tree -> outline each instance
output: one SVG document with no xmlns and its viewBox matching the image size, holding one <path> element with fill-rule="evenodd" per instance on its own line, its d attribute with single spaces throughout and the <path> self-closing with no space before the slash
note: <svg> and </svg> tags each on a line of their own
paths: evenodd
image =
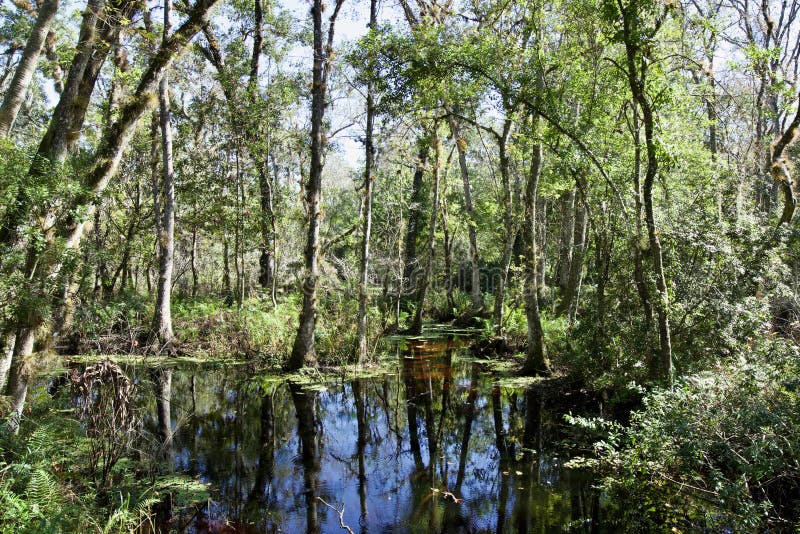
<svg viewBox="0 0 800 534">
<path fill-rule="evenodd" d="M 25 299 L 15 303 L 16 313 L 15 320 L 16 338 L 6 393 L 12 398 L 12 407 L 15 417 L 11 422 L 11 430 L 16 433 L 25 400 L 30 373 L 29 358 L 33 351 L 36 331 L 43 323 L 45 310 L 37 307 L 37 303 L 57 301 L 63 294 L 56 292 L 65 286 L 57 280 L 69 274 L 71 253 L 79 248 L 87 222 L 96 208 L 96 201 L 105 191 L 116 172 L 123 154 L 139 120 L 153 105 L 153 94 L 163 74 L 201 28 L 207 23 L 209 12 L 217 0 L 200 0 L 190 8 L 187 18 L 171 36 L 163 41 L 140 78 L 136 90 L 120 111 L 119 118 L 106 130 L 95 154 L 95 162 L 87 176 L 82 191 L 71 200 L 69 207 L 59 218 L 54 211 L 48 218 L 53 221 L 52 237 L 44 251 L 34 242 L 28 246 L 23 274 L 31 283 L 30 292 Z"/>
<path fill-rule="evenodd" d="M 173 162 L 173 150 L 168 75 L 164 72 L 159 83 L 159 125 L 161 133 L 162 163 L 162 177 L 160 188 L 155 189 L 154 200 L 154 210 L 159 248 L 159 260 L 157 293 L 152 328 L 155 337 L 160 345 L 170 351 L 174 336 L 172 328 L 171 307 L 172 280 L 174 257 L 175 227 L 175 176 Z M 171 8 L 171 0 L 164 0 L 164 19 L 162 44 L 168 39 L 171 28 L 170 14 Z"/>
<path fill-rule="evenodd" d="M 0 109 L 0 138 L 8 136 L 12 129 L 18 113 L 27 94 L 29 86 L 37 67 L 39 57 L 44 46 L 50 27 L 58 8 L 59 0 L 44 0 L 39 7 L 37 16 L 11 83 L 7 90 Z"/>
<path fill-rule="evenodd" d="M 642 193 L 646 225 L 658 297 L 654 306 L 657 314 L 660 346 L 660 359 L 658 367 L 652 366 L 660 378 L 667 381 L 672 381 L 672 352 L 669 316 L 669 295 L 664 267 L 663 251 L 656 224 L 653 203 L 653 187 L 660 168 L 655 136 L 656 120 L 652 99 L 648 92 L 648 70 L 651 62 L 652 46 L 647 42 L 657 35 L 668 14 L 667 10 L 660 11 L 660 6 L 636 0 L 625 4 L 619 0 L 617 6 L 621 28 L 621 38 L 625 47 L 628 82 L 633 99 L 641 114 L 645 135 L 646 167 Z"/>
<path fill-rule="evenodd" d="M 525 204 L 523 230 L 525 242 L 524 273 L 524 287 L 525 309 L 527 321 L 527 343 L 525 371 L 531 374 L 542 375 L 547 375 L 551 374 L 550 363 L 547 354 L 540 313 L 538 283 L 539 278 L 538 267 L 539 263 L 536 233 L 537 217 L 537 203 L 539 183 L 541 175 L 543 162 L 543 150 L 540 127 L 541 120 L 537 114 L 531 117 L 531 137 L 532 145 L 530 161 L 530 167 L 525 186 L 524 200 Z"/>
<path fill-rule="evenodd" d="M 359 281 L 359 304 L 357 332 L 358 353 L 357 358 L 360 363 L 368 356 L 368 334 L 367 330 L 369 269 L 372 216 L 373 189 L 375 157 L 376 148 L 374 142 L 374 124 L 376 112 L 375 108 L 373 83 L 368 81 L 367 86 L 366 109 L 365 155 L 364 181 L 363 185 L 364 193 L 364 203 L 362 233 L 361 259 Z M 377 31 L 377 0 L 370 0 L 370 20 L 369 27 L 370 31 Z"/>
<path fill-rule="evenodd" d="M 309 178 L 305 185 L 305 196 L 308 213 L 308 223 L 304 259 L 303 302 L 297 331 L 287 369 L 294 370 L 307 366 L 317 366 L 314 337 L 315 333 L 317 306 L 317 285 L 319 273 L 319 231 L 321 215 L 321 205 L 323 158 L 325 150 L 325 131 L 324 120 L 329 76 L 332 68 L 333 43 L 335 23 L 344 0 L 336 0 L 334 9 L 327 26 L 327 41 L 323 41 L 323 1 L 315 0 L 311 12 L 313 23 L 313 76 L 311 96 L 311 141 Z"/>
</svg>

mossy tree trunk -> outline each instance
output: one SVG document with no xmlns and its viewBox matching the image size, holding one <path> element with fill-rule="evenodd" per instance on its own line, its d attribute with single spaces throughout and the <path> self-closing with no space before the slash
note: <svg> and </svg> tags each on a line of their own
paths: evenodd
<svg viewBox="0 0 800 534">
<path fill-rule="evenodd" d="M 305 196 L 308 218 L 304 256 L 305 269 L 303 285 L 303 301 L 299 319 L 299 324 L 291 354 L 286 366 L 288 370 L 296 370 L 306 366 L 312 367 L 317 365 L 315 346 L 315 334 L 317 307 L 317 288 L 319 273 L 319 264 L 323 158 L 326 147 L 324 118 L 326 105 L 327 86 L 331 65 L 335 22 L 344 0 L 337 0 L 327 28 L 327 43 L 324 39 L 323 16 L 324 4 L 322 0 L 314 0 L 311 11 L 313 22 L 313 52 L 311 114 L 311 141 L 309 178 L 305 186 Z"/>
</svg>

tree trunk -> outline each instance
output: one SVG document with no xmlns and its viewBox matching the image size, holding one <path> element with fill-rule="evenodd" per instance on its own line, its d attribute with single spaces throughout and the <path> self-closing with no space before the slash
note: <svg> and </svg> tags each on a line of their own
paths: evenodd
<svg viewBox="0 0 800 534">
<path fill-rule="evenodd" d="M 433 265 L 435 254 L 435 237 L 436 221 L 438 213 L 440 177 L 441 154 L 442 152 L 441 141 L 438 135 L 438 125 L 434 124 L 432 131 L 431 141 L 434 147 L 434 158 L 432 188 L 432 194 L 433 194 L 429 227 L 428 244 L 428 256 L 425 270 L 419 284 L 417 296 L 417 305 L 413 319 L 411 330 L 412 334 L 419 334 L 423 333 L 422 319 L 424 308 L 433 271 Z"/>
<path fill-rule="evenodd" d="M 784 155 L 786 148 L 797 136 L 800 125 L 800 95 L 798 95 L 798 108 L 792 121 L 771 147 L 771 172 L 773 181 L 779 185 L 784 197 L 784 205 L 779 222 L 779 226 L 785 224 L 791 223 L 795 212 L 797 201 L 797 195 L 796 186 L 790 172 L 790 166 L 787 162 Z"/>
<path fill-rule="evenodd" d="M 542 197 L 538 197 L 536 206 L 538 219 L 536 223 L 537 233 L 536 237 L 537 241 L 537 291 L 541 300 L 547 287 L 546 280 L 547 256 L 546 252 L 547 236 L 547 215 L 548 205 L 547 198 Z"/>
<path fill-rule="evenodd" d="M 574 187 L 560 196 L 559 201 L 561 209 L 561 224 L 559 244 L 559 258 L 556 267 L 556 277 L 562 300 L 568 283 L 570 266 L 571 265 L 574 242 L 573 240 L 575 227 L 576 189 Z M 559 303 L 559 308 L 564 307 Z"/>
<path fill-rule="evenodd" d="M 245 277 L 244 248 L 245 248 L 244 238 L 244 217 L 243 213 L 245 201 L 244 190 L 244 182 L 240 158 L 241 146 L 237 139 L 235 151 L 235 193 L 236 197 L 235 206 L 235 212 L 236 216 L 234 238 L 234 265 L 236 276 L 235 302 L 240 310 L 244 302 L 246 282 Z"/>
<path fill-rule="evenodd" d="M 656 376 L 658 364 L 654 359 L 650 340 L 652 325 L 653 313 L 649 286 L 645 276 L 642 253 L 645 248 L 643 241 L 643 209 L 641 178 L 641 128 L 638 107 L 633 104 L 633 128 L 632 133 L 634 140 L 634 164 L 633 177 L 636 223 L 636 234 L 632 249 L 634 269 L 634 283 L 642 306 L 644 339 L 644 351 L 652 376 Z"/>
<path fill-rule="evenodd" d="M 525 212 L 524 223 L 525 245 L 525 305 L 528 328 L 527 340 L 528 344 L 526 355 L 525 371 L 531 374 L 547 376 L 551 373 L 550 364 L 547 356 L 539 308 L 538 282 L 537 213 L 538 188 L 543 160 L 543 153 L 541 141 L 536 138 L 540 135 L 539 128 L 540 118 L 536 115 L 532 120 L 534 144 L 529 175 L 525 189 Z"/>
<path fill-rule="evenodd" d="M 325 112 L 328 74 L 331 66 L 329 62 L 333 49 L 334 23 L 344 0 L 336 0 L 334 11 L 329 20 L 327 45 L 323 40 L 323 23 L 322 12 L 324 8 L 323 0 L 314 0 L 311 12 L 313 20 L 313 72 L 311 108 L 311 146 L 310 169 L 305 198 L 308 211 L 308 226 L 304 257 L 305 261 L 305 272 L 303 286 L 303 302 L 299 320 L 299 325 L 287 369 L 296 370 L 304 366 L 317 366 L 314 337 L 316 321 L 319 248 L 319 235 L 321 219 L 321 205 L 323 156 L 326 148 L 324 116 Z"/>
<path fill-rule="evenodd" d="M 28 384 L 31 377 L 31 357 L 33 353 L 35 337 L 35 329 L 24 327 L 17 330 L 10 366 L 7 384 L 5 391 L 6 396 L 10 397 L 11 403 L 11 411 L 8 420 L 8 431 L 15 436 L 18 432 L 27 393 Z"/>
<path fill-rule="evenodd" d="M 199 274 L 197 264 L 197 225 L 193 223 L 192 230 L 192 236 L 190 256 L 190 263 L 192 278 L 192 284 L 191 295 L 193 298 L 197 296 L 199 288 Z"/>
<path fill-rule="evenodd" d="M 2 339 L 2 346 L 0 346 L 1 353 L 0 354 L 0 391 L 4 392 L 6 385 L 14 351 L 16 337 L 16 333 L 8 333 Z"/>
<path fill-rule="evenodd" d="M 376 149 L 374 145 L 373 134 L 375 114 L 375 108 L 372 82 L 370 81 L 367 86 L 366 120 L 365 145 L 364 196 L 364 218 L 362 222 L 362 238 L 359 289 L 359 305 L 357 331 L 358 345 L 358 362 L 365 360 L 368 355 L 368 338 L 367 331 L 369 266 L 370 254 L 370 242 L 372 218 L 372 200 L 373 194 L 375 153 Z M 377 0 L 370 0 L 370 30 L 377 30 Z"/>
<path fill-rule="evenodd" d="M 12 80 L 6 92 L 0 111 L 0 139 L 10 134 L 19 111 L 28 93 L 28 89 L 37 67 L 39 57 L 43 48 L 49 29 L 57 11 L 59 0 L 44 0 L 40 3 L 37 17 Z"/>
<path fill-rule="evenodd" d="M 230 273 L 229 250 L 229 239 L 227 230 L 227 226 L 223 231 L 223 284 L 224 300 L 228 305 L 232 303 L 231 278 Z"/>
<path fill-rule="evenodd" d="M 303 302 L 299 320 L 299 325 L 288 366 L 288 370 L 295 370 L 305 366 L 317 366 L 314 337 L 316 324 L 319 241 L 323 157 L 324 147 L 324 134 L 325 88 L 323 84 L 325 53 L 323 49 L 322 26 L 322 0 L 314 0 L 312 11 L 314 23 L 314 49 L 311 117 L 311 153 L 310 174 L 306 186 L 306 203 L 308 210 L 308 224 L 304 256 L 305 264 L 305 272 L 303 284 Z"/>
<path fill-rule="evenodd" d="M 159 85 L 159 122 L 161 134 L 162 162 L 161 213 L 161 223 L 159 227 L 159 272 L 154 316 L 152 324 L 152 330 L 160 345 L 170 351 L 173 338 L 171 315 L 171 294 L 174 254 L 175 198 L 171 121 L 168 75 L 163 73 Z M 171 0 L 164 0 L 164 15 L 163 44 L 167 41 L 171 27 L 170 18 Z"/>
<path fill-rule="evenodd" d="M 453 266 L 453 237 L 450 232 L 448 217 L 447 200 L 447 177 L 445 172 L 443 188 L 443 192 L 441 195 L 441 211 L 443 235 L 444 272 L 447 301 L 449 308 L 454 308 L 453 283 L 452 264 Z"/>
<path fill-rule="evenodd" d="M 503 311 L 507 281 L 517 232 L 515 227 L 509 155 L 507 145 L 511 134 L 513 123 L 508 116 L 504 123 L 503 133 L 499 140 L 499 150 L 500 168 L 503 190 L 503 246 L 500 269 L 495 296 L 493 315 L 493 322 L 495 335 L 502 335 Z"/>
<path fill-rule="evenodd" d="M 626 52 L 629 84 L 633 98 L 641 113 L 641 117 L 645 132 L 646 168 L 642 194 L 643 198 L 644 213 L 658 296 L 654 305 L 657 317 L 660 345 L 659 376 L 670 383 L 672 379 L 672 359 L 671 336 L 668 313 L 669 309 L 669 297 L 663 263 L 663 252 L 655 222 L 652 191 L 658 171 L 658 162 L 656 142 L 654 137 L 655 119 L 651 103 L 646 93 L 647 61 L 641 58 L 642 52 L 637 40 L 637 3 L 633 2 L 622 9 L 623 35 Z"/>
<path fill-rule="evenodd" d="M 97 209 L 94 216 L 94 229 L 95 247 L 97 259 L 97 263 L 95 267 L 95 276 L 94 295 L 107 300 L 111 295 L 111 290 L 110 286 L 111 282 L 105 250 L 106 246 L 105 239 L 107 231 L 103 231 L 102 218 L 103 212 L 102 205 L 98 205 Z"/>
<path fill-rule="evenodd" d="M 262 165 L 259 171 L 260 204 L 261 212 L 260 225 L 262 242 L 259 260 L 259 283 L 264 290 L 271 290 L 273 284 L 274 270 L 275 270 L 273 252 L 275 236 L 273 231 L 275 214 L 274 211 L 274 203 L 273 184 L 269 176 L 269 170 Z"/>
<path fill-rule="evenodd" d="M 608 230 L 598 228 L 595 234 L 594 253 L 594 275 L 596 278 L 595 305 L 597 310 L 596 314 L 597 324 L 595 328 L 595 344 L 599 347 L 603 347 L 606 340 L 605 331 L 606 309 L 606 296 L 605 289 L 609 279 L 609 274 L 611 259 L 611 241 Z M 603 222 L 598 222 L 597 227 L 601 226 Z"/>
<path fill-rule="evenodd" d="M 132 137 L 138 121 L 150 108 L 155 100 L 151 97 L 163 73 L 169 67 L 176 56 L 180 54 L 198 31 L 207 23 L 209 10 L 217 0 L 199 0 L 189 12 L 186 20 L 176 32 L 162 44 L 158 51 L 152 58 L 141 76 L 137 89 L 120 111 L 119 118 L 111 127 L 105 130 L 95 153 L 94 164 L 87 174 L 84 182 L 85 188 L 73 197 L 63 211 L 65 215 L 60 218 L 48 213 L 48 219 L 55 221 L 52 233 L 54 237 L 43 250 L 33 245 L 27 251 L 28 259 L 24 271 L 25 276 L 30 279 L 32 288 L 44 287 L 43 291 L 50 291 L 47 287 L 62 288 L 61 284 L 45 284 L 45 280 L 55 280 L 66 275 L 62 271 L 71 252 L 77 250 L 83 237 L 87 219 L 91 220 L 96 208 L 95 200 L 103 195 L 111 179 L 116 173 L 122 156 Z M 41 311 L 32 314 L 33 307 L 21 301 L 14 306 L 19 310 L 28 310 L 28 315 L 17 319 L 18 333 L 7 391 L 11 394 L 17 422 L 24 403 L 29 378 L 26 362 L 33 349 L 34 332 L 44 322 Z M 58 296 L 53 294 L 39 294 L 34 291 L 32 298 L 51 302 Z M 81 212 L 84 218 L 77 220 L 73 217 Z M 56 253 L 55 243 L 59 244 L 60 252 Z"/>
<path fill-rule="evenodd" d="M 403 269 L 403 287 L 412 293 L 416 290 L 419 261 L 417 250 L 417 242 L 422 221 L 422 192 L 424 173 L 429 151 L 430 139 L 420 137 L 417 141 L 418 151 L 417 160 L 412 182 L 411 196 L 409 203 L 409 216 L 406 230 Z"/>
<path fill-rule="evenodd" d="M 573 204 L 574 213 L 569 217 L 573 222 L 573 236 L 570 240 L 573 244 L 569 259 L 566 282 L 562 292 L 562 296 L 556 311 L 557 316 L 566 314 L 570 321 L 574 320 L 577 308 L 578 300 L 582 277 L 583 260 L 586 244 L 588 221 L 586 206 L 587 200 L 584 195 L 586 188 L 586 179 L 582 176 L 576 176 L 576 193 Z"/>
<path fill-rule="evenodd" d="M 480 268 L 480 261 L 477 243 L 477 230 L 472 200 L 472 195 L 469 174 L 466 159 L 466 152 L 467 148 L 466 139 L 461 136 L 460 125 L 452 115 L 449 122 L 452 135 L 457 147 L 459 164 L 464 190 L 464 200 L 467 219 L 470 250 L 471 274 L 471 296 L 473 311 L 478 314 L 483 308 L 483 296 L 481 291 Z"/>
</svg>

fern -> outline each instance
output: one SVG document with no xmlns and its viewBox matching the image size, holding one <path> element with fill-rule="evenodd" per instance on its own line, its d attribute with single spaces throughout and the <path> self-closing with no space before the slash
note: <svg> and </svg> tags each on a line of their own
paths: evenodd
<svg viewBox="0 0 800 534">
<path fill-rule="evenodd" d="M 115 531 L 120 532 L 129 532 L 137 529 L 146 522 L 151 522 L 151 510 L 154 505 L 158 503 L 160 499 L 155 496 L 145 497 L 144 495 L 140 496 L 136 504 L 131 507 L 131 498 L 129 494 L 124 497 L 120 494 L 120 506 L 114 510 L 108 519 L 103 529 L 103 534 L 108 534 Z"/>
<path fill-rule="evenodd" d="M 12 521 L 24 523 L 28 522 L 31 516 L 30 509 L 27 502 L 21 497 L 15 493 L 9 490 L 8 486 L 2 485 L 0 489 L 0 532 L 6 531 L 2 526 L 8 524 Z"/>
<path fill-rule="evenodd" d="M 32 506 L 38 507 L 43 512 L 47 512 L 57 510 L 61 504 L 60 494 L 61 490 L 58 483 L 51 473 L 43 466 L 37 466 L 33 471 L 29 479 L 25 494 Z"/>
</svg>

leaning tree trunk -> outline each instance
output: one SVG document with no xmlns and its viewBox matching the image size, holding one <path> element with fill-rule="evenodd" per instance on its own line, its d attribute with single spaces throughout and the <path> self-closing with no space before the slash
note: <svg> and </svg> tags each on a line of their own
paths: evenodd
<svg viewBox="0 0 800 534">
<path fill-rule="evenodd" d="M 333 51 L 334 23 L 344 0 L 336 0 L 334 11 L 329 20 L 327 44 L 323 39 L 323 23 L 322 12 L 325 6 L 322 0 L 314 0 L 311 12 L 313 20 L 313 72 L 311 110 L 311 150 L 309 179 L 306 185 L 306 204 L 308 211 L 308 226 L 304 256 L 305 262 L 305 273 L 303 285 L 303 302 L 297 331 L 287 369 L 296 370 L 304 366 L 317 366 L 314 337 L 316 323 L 317 301 L 317 287 L 319 272 L 319 236 L 321 217 L 322 172 L 325 147 L 325 131 L 324 118 L 328 76 L 331 66 L 330 62 Z"/>
<path fill-rule="evenodd" d="M 372 218 L 372 204 L 374 177 L 375 149 L 373 135 L 375 112 L 375 107 L 372 81 L 369 81 L 367 87 L 366 117 L 365 148 L 364 192 L 364 218 L 362 222 L 362 238 L 359 286 L 359 305 L 357 329 L 358 349 L 358 362 L 364 361 L 368 354 L 367 318 L 368 312 L 368 275 L 370 255 L 370 241 Z M 377 0 L 370 0 L 370 30 L 377 30 Z"/>
<path fill-rule="evenodd" d="M 7 90 L 0 111 L 0 138 L 8 136 L 12 129 L 19 111 L 28 93 L 28 89 L 35 73 L 38 64 L 38 60 L 44 45 L 51 24 L 57 11 L 59 0 L 45 0 L 40 3 L 37 17 L 10 85 Z"/>
<path fill-rule="evenodd" d="M 163 73 L 169 68 L 175 57 L 182 53 L 195 34 L 207 24 L 209 12 L 217 0 L 199 0 L 188 13 L 188 18 L 172 36 L 165 40 L 150 61 L 143 73 L 135 92 L 121 108 L 116 122 L 104 132 L 94 157 L 94 164 L 87 174 L 83 190 L 72 198 L 63 211 L 64 215 L 48 214 L 48 219 L 55 221 L 52 230 L 53 238 L 42 250 L 33 243 L 27 250 L 28 260 L 23 272 L 26 277 L 32 280 L 31 287 L 47 292 L 49 288 L 64 287 L 58 283 L 44 283 L 65 276 L 62 271 L 69 256 L 79 248 L 87 220 L 91 220 L 96 208 L 96 199 L 102 196 L 116 173 L 122 156 L 132 137 L 139 119 L 150 109 L 155 101 L 153 94 Z M 11 431 L 16 433 L 25 398 L 30 377 L 29 364 L 33 349 L 34 333 L 42 324 L 44 319 L 41 311 L 32 306 L 26 306 L 26 302 L 19 302 L 14 305 L 19 310 L 28 310 L 28 314 L 17 319 L 18 329 L 11 369 L 6 392 L 11 397 L 13 409 Z M 52 301 L 56 295 L 34 291 L 30 298 Z M 84 218 L 76 219 L 75 214 L 82 214 Z"/>
<path fill-rule="evenodd" d="M 771 147 L 771 172 L 773 180 L 779 185 L 784 197 L 784 205 L 779 222 L 779 226 L 785 224 L 791 223 L 795 212 L 797 201 L 797 195 L 796 186 L 790 172 L 790 168 L 784 156 L 784 153 L 787 147 L 797 136 L 800 125 L 800 94 L 798 97 L 798 108 L 795 116 L 787 128 Z"/>
<path fill-rule="evenodd" d="M 538 293 L 538 259 L 536 226 L 537 222 L 537 207 L 538 187 L 543 161 L 543 153 L 541 141 L 536 138 L 531 159 L 531 166 L 525 190 L 525 210 L 524 225 L 525 247 L 525 305 L 528 328 L 527 340 L 528 344 L 526 355 L 525 372 L 532 374 L 545 376 L 551 374 L 550 363 L 547 356 L 539 308 Z M 539 116 L 534 116 L 533 121 L 533 135 L 535 139 L 539 134 Z"/>
<path fill-rule="evenodd" d="M 71 64 L 66 83 L 38 148 L 29 172 L 32 177 L 40 176 L 50 172 L 53 166 L 58 166 L 65 160 L 67 155 L 77 144 L 92 94 L 101 69 L 110 49 L 119 40 L 120 19 L 131 19 L 139 6 L 138 2 L 123 0 L 118 4 L 108 7 L 105 0 L 89 0 L 81 25 L 76 52 Z M 25 188 L 20 188 L 12 205 L 13 209 L 6 210 L 0 228 L 0 242 L 11 247 L 23 245 L 24 237 L 21 231 L 31 218 L 44 214 L 34 214 L 36 207 Z M 106 18 L 105 11 L 114 8 L 115 16 Z M 49 227 L 53 220 L 45 220 L 44 226 Z"/>
<path fill-rule="evenodd" d="M 155 309 L 152 326 L 152 330 L 160 345 L 170 350 L 174 338 L 171 317 L 171 295 L 174 254 L 175 200 L 175 182 L 173 162 L 172 133 L 170 123 L 171 115 L 170 111 L 168 74 L 164 73 L 159 83 L 159 123 L 161 134 L 162 156 L 162 173 L 161 196 L 153 200 L 161 202 L 160 212 L 161 220 L 158 226 L 159 260 L 159 271 Z M 164 12 L 163 43 L 168 39 L 171 26 L 170 18 L 171 0 L 164 0 Z"/>
</svg>

